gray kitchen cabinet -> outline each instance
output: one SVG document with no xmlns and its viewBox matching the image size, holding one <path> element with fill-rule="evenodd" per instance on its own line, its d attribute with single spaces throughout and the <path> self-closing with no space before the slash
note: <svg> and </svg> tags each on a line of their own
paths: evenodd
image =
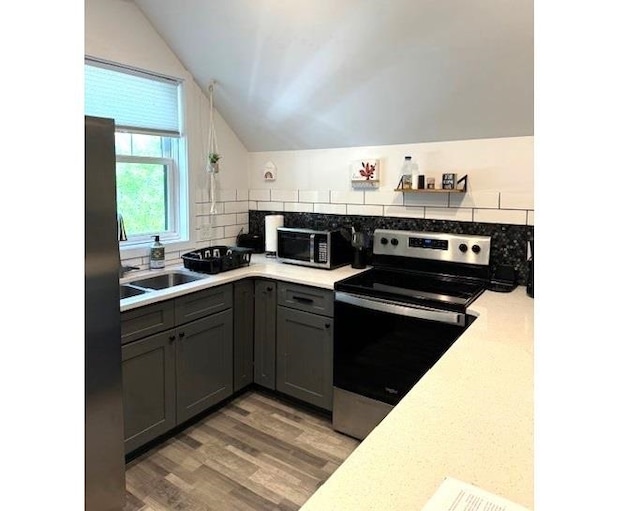
<svg viewBox="0 0 640 511">
<path fill-rule="evenodd" d="M 278 285 L 278 305 L 316 314 L 333 317 L 333 312 L 334 296 L 332 290 L 318 288 L 297 284 L 280 282 Z"/>
<path fill-rule="evenodd" d="M 199 291 L 178 297 L 174 300 L 175 308 L 175 323 L 178 325 L 214 314 L 232 307 L 233 303 L 233 286 L 229 284 Z"/>
<path fill-rule="evenodd" d="M 233 392 L 233 311 L 230 309 L 187 323 L 175 329 L 177 335 L 176 348 L 176 405 L 177 425 L 230 396 Z"/>
<path fill-rule="evenodd" d="M 256 279 L 254 293 L 255 297 L 254 306 L 254 382 L 264 387 L 275 390 L 276 386 L 276 316 L 277 298 L 275 281 L 263 279 Z"/>
<path fill-rule="evenodd" d="M 176 426 L 175 399 L 175 346 L 170 332 L 162 332 L 122 346 L 122 364 L 125 453 L 128 453 Z"/>
<path fill-rule="evenodd" d="M 233 363 L 234 377 L 233 390 L 236 392 L 246 387 L 254 381 L 253 371 L 254 347 L 254 282 L 250 278 L 234 283 L 233 288 Z"/>
<path fill-rule="evenodd" d="M 199 291 L 173 299 L 127 311 L 121 314 L 125 448 L 127 454 L 231 395 L 233 391 L 233 290 L 231 284 L 216 288 Z"/>
<path fill-rule="evenodd" d="M 278 391 L 324 409 L 331 410 L 333 393 L 333 317 L 333 291 L 286 283 L 278 283 L 277 329 L 277 355 L 276 362 L 277 368 L 276 387 Z"/>
<path fill-rule="evenodd" d="M 121 314 L 121 344 L 125 344 L 151 335 L 168 329 L 173 327 L 175 323 L 173 301 L 170 300 L 127 311 Z"/>
</svg>

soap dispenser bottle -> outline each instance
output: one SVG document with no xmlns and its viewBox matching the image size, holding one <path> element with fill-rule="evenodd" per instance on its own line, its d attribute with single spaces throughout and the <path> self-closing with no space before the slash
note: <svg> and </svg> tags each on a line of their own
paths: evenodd
<svg viewBox="0 0 640 511">
<path fill-rule="evenodd" d="M 165 266 L 165 249 L 164 245 L 160 241 L 160 236 L 156 235 L 150 249 L 150 269 L 163 269 Z"/>
</svg>

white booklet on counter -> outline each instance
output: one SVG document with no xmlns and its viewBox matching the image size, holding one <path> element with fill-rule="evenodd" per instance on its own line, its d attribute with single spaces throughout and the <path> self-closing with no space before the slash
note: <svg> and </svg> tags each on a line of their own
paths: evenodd
<svg viewBox="0 0 640 511">
<path fill-rule="evenodd" d="M 421 511 L 531 511 L 526 508 L 475 486 L 450 477 L 447 477 L 441 484 L 433 495 L 422 509 Z"/>
</svg>

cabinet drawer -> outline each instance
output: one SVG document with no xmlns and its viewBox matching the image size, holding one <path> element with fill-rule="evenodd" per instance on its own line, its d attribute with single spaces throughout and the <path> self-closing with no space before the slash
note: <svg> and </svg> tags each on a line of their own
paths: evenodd
<svg viewBox="0 0 640 511">
<path fill-rule="evenodd" d="M 288 283 L 282 283 L 278 282 L 278 305 L 285 306 L 307 312 L 333 317 L 333 305 L 334 295 L 332 290 L 323 289 Z"/>
<path fill-rule="evenodd" d="M 220 312 L 231 307 L 233 303 L 233 291 L 232 284 L 228 284 L 223 286 L 215 287 L 185 295 L 175 299 L 175 324 L 178 325 L 212 314 Z"/>
<path fill-rule="evenodd" d="M 158 303 L 123 312 L 121 315 L 121 344 L 125 344 L 168 329 L 174 327 L 174 305 L 172 300 Z"/>
</svg>

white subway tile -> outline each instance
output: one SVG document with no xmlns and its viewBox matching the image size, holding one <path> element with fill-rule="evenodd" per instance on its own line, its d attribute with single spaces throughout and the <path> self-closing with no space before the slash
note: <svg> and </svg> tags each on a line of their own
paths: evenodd
<svg viewBox="0 0 640 511">
<path fill-rule="evenodd" d="M 318 203 L 330 203 L 330 192 L 327 190 L 319 191 L 303 190 L 299 190 L 299 202 Z"/>
<path fill-rule="evenodd" d="M 208 200 L 209 196 L 209 189 L 207 188 L 196 188 L 195 193 L 195 202 L 198 203 L 204 202 Z"/>
<path fill-rule="evenodd" d="M 384 216 L 395 217 L 420 218 L 424 218 L 425 212 L 425 207 L 417 207 L 395 206 L 384 206 Z"/>
<path fill-rule="evenodd" d="M 215 215 L 211 217 L 211 225 L 218 227 L 232 225 L 236 224 L 236 217 L 235 213 L 233 214 L 223 214 Z"/>
<path fill-rule="evenodd" d="M 249 192 L 249 199 L 253 201 L 271 201 L 270 190 L 268 189 L 250 189 Z"/>
<path fill-rule="evenodd" d="M 226 190 L 217 190 L 217 200 L 220 202 L 224 202 L 235 201 L 236 199 L 236 190 L 234 189 L 228 189 Z"/>
<path fill-rule="evenodd" d="M 499 192 L 488 191 L 484 192 L 451 193 L 449 205 L 451 207 L 476 208 L 498 208 L 500 196 Z"/>
<path fill-rule="evenodd" d="M 215 240 L 216 244 L 222 245 L 231 246 L 235 245 L 236 241 L 236 237 L 234 236 L 232 237 L 226 237 L 218 239 Z"/>
<path fill-rule="evenodd" d="M 526 225 L 527 217 L 527 211 L 522 210 L 484 209 L 473 209 L 473 222 L 494 223 L 498 223 L 520 225 Z"/>
<path fill-rule="evenodd" d="M 248 224 L 249 222 L 249 214 L 247 213 L 237 213 L 237 223 L 240 224 Z"/>
<path fill-rule="evenodd" d="M 403 205 L 403 194 L 398 192 L 392 191 L 388 191 L 373 190 L 369 191 L 364 191 L 364 204 L 381 205 L 399 205 L 399 206 Z"/>
<path fill-rule="evenodd" d="M 216 239 L 221 238 L 225 235 L 224 234 L 225 227 L 215 227 L 211 229 L 211 239 Z"/>
<path fill-rule="evenodd" d="M 314 204 L 310 203 L 302 203 L 296 202 L 292 203 L 286 202 L 284 205 L 284 212 L 314 212 Z"/>
<path fill-rule="evenodd" d="M 239 225 L 236 225 L 232 226 L 228 226 L 224 227 L 224 235 L 223 235 L 225 238 L 232 237 L 236 238 L 243 226 Z M 247 229 L 246 228 L 244 232 L 246 232 Z M 235 245 L 235 240 L 234 243 Z"/>
<path fill-rule="evenodd" d="M 257 210 L 257 202 L 255 201 L 248 201 L 248 205 L 249 211 L 253 211 Z"/>
<path fill-rule="evenodd" d="M 528 212 L 527 210 L 527 225 L 529 225 L 533 226 L 534 224 L 534 212 L 533 210 L 529 210 Z"/>
<path fill-rule="evenodd" d="M 500 209 L 521 209 L 530 210 L 534 209 L 533 193 L 527 192 L 500 192 Z"/>
<path fill-rule="evenodd" d="M 284 210 L 284 206 L 283 202 L 273 202 L 269 201 L 267 202 L 257 202 L 257 210 L 264 211 L 282 211 Z"/>
<path fill-rule="evenodd" d="M 244 213 L 248 211 L 248 201 L 236 201 L 224 203 L 225 209 L 225 213 Z"/>
<path fill-rule="evenodd" d="M 404 206 L 418 206 L 441 207 L 447 207 L 449 203 L 449 193 L 404 193 Z"/>
<path fill-rule="evenodd" d="M 364 191 L 343 191 L 333 190 L 330 195 L 331 203 L 338 204 L 364 204 Z"/>
<path fill-rule="evenodd" d="M 209 215 L 210 213 L 210 203 L 200 203 L 195 205 L 195 214 L 196 216 L 200 216 Z"/>
<path fill-rule="evenodd" d="M 282 190 L 272 189 L 271 192 L 271 201 L 294 202 L 298 202 L 298 190 Z"/>
<path fill-rule="evenodd" d="M 437 208 L 425 207 L 425 219 L 440 220 L 463 221 L 473 221 L 473 210 L 469 208 Z"/>
<path fill-rule="evenodd" d="M 237 189 L 236 192 L 236 200 L 249 200 L 249 191 L 246 189 Z"/>
<path fill-rule="evenodd" d="M 314 213 L 333 214 L 346 214 L 346 204 L 331 204 L 316 203 L 314 206 Z"/>
<path fill-rule="evenodd" d="M 373 216 L 383 216 L 383 206 L 379 205 L 355 205 L 347 204 L 347 214 L 350 215 Z"/>
</svg>

